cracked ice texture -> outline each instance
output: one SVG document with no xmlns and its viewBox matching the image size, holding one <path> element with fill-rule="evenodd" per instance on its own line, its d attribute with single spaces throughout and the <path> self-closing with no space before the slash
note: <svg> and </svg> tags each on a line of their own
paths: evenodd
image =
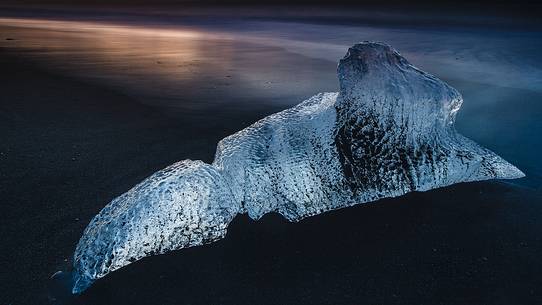
<svg viewBox="0 0 542 305">
<path fill-rule="evenodd" d="M 524 177 L 522 172 L 489 150 L 458 134 L 453 125 L 462 101 L 461 95 L 446 83 L 414 67 L 396 51 L 384 44 L 365 42 L 352 46 L 339 64 L 340 93 L 321 93 L 294 107 L 267 117 L 243 130 L 220 141 L 213 164 L 187 160 L 176 163 L 154 174 L 106 206 L 89 224 L 80 240 L 74 255 L 74 294 L 83 291 L 97 279 L 143 257 L 212 242 L 223 237 L 230 221 L 239 213 L 248 213 L 254 220 L 269 212 L 278 212 L 292 222 L 330 210 L 400 195 L 413 191 L 424 191 L 457 183 L 498 178 L 509 179 Z"/>
</svg>

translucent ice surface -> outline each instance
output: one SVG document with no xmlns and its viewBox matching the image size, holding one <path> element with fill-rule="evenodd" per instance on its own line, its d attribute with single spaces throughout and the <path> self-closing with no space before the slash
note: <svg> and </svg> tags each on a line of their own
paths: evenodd
<svg viewBox="0 0 542 305">
<path fill-rule="evenodd" d="M 510 179 L 523 177 L 522 172 L 489 150 L 458 134 L 453 127 L 455 116 L 462 103 L 461 94 L 435 77 L 417 69 L 392 48 L 381 43 L 363 42 L 350 48 L 338 67 L 340 93 L 321 93 L 294 107 L 267 117 L 245 129 L 220 141 L 213 164 L 187 160 L 176 163 L 154 174 L 110 203 L 90 222 L 78 244 L 74 257 L 74 294 L 83 291 L 96 280 L 115 270 L 147 256 L 212 242 L 223 237 L 230 221 L 239 213 L 247 213 L 256 220 L 268 212 L 278 212 L 292 222 L 330 210 L 401 195 L 413 191 L 424 191 L 457 183 L 498 178 Z"/>
</svg>

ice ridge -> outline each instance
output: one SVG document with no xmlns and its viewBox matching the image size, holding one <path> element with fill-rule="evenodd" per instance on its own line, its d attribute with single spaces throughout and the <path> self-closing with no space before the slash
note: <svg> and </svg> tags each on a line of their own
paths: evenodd
<svg viewBox="0 0 542 305">
<path fill-rule="evenodd" d="M 365 42 L 352 46 L 338 65 L 339 93 L 320 93 L 294 107 L 269 116 L 220 141 L 212 165 L 199 161 L 183 160 L 157 172 L 108 204 L 87 226 L 74 253 L 73 293 L 80 293 L 98 279 L 143 257 L 212 242 L 224 237 L 229 223 L 238 213 L 247 213 L 254 220 L 270 212 L 278 212 L 292 222 L 330 210 L 401 195 L 413 191 L 424 191 L 457 183 L 490 179 L 510 179 L 524 177 L 521 171 L 489 150 L 458 134 L 454 128 L 455 117 L 463 102 L 459 92 L 437 78 L 416 68 L 391 47 L 383 43 Z"/>
</svg>

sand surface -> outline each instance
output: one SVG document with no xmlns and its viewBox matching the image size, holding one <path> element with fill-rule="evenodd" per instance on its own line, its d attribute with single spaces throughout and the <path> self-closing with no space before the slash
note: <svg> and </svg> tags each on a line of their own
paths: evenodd
<svg viewBox="0 0 542 305">
<path fill-rule="evenodd" d="M 235 218 L 225 239 L 211 245 L 144 259 L 105 277 L 76 299 L 62 299 L 49 278 L 56 270 L 67 270 L 76 244 L 86 224 L 108 202 L 160 168 L 186 158 L 212 161 L 217 141 L 267 115 L 292 105 L 319 88 L 334 89 L 334 63 L 318 55 L 306 57 L 302 50 L 286 50 L 256 42 L 220 45 L 228 50 L 267 55 L 274 60 L 255 67 L 259 57 L 230 57 L 230 65 L 222 69 L 193 61 L 196 74 L 177 75 L 170 62 L 150 62 L 119 67 L 114 59 L 98 61 L 93 55 L 40 48 L 17 48 L 12 45 L 39 35 L 34 31 L 1 43 L 0 56 L 0 197 L 2 209 L 0 215 L 0 304 L 44 304 L 56 298 L 56 303 L 89 304 L 480 304 L 535 304 L 542 299 L 542 237 L 542 211 L 540 147 L 542 96 L 536 82 L 537 56 L 530 56 L 534 73 L 525 77 L 527 86 L 497 86 L 494 79 L 456 79 L 454 70 L 445 79 L 462 92 L 466 100 L 456 122 L 460 132 L 489 147 L 526 172 L 527 178 L 511 182 L 494 181 L 456 185 L 451 187 L 331 212 L 291 225 L 277 215 L 268 215 L 256 223 L 244 215 Z M 221 52 L 204 48 L 198 54 L 220 59 Z M 433 55 L 427 63 L 443 62 Z M 515 62 L 507 55 L 506 69 Z M 10 28 L 10 35 L 22 34 Z M 440 65 L 434 71 L 446 70 Z M 141 84 L 152 86 L 149 91 Z"/>
</svg>

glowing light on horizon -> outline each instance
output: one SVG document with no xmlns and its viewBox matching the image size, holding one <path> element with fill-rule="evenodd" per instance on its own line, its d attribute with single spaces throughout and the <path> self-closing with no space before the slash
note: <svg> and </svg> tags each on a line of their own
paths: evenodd
<svg viewBox="0 0 542 305">
<path fill-rule="evenodd" d="M 154 36 L 158 35 L 164 37 L 195 38 L 205 36 L 204 32 L 178 28 L 172 29 L 161 27 L 154 27 L 134 25 L 122 25 L 114 23 L 97 21 L 73 21 L 57 20 L 41 19 L 19 18 L 0 18 L 0 25 L 23 28 L 28 28 L 59 31 L 68 32 L 82 32 L 80 31 L 96 32 L 101 31 L 113 34 L 126 34 L 133 35 Z"/>
<path fill-rule="evenodd" d="M 3 36 L 14 38 L 8 41 L 0 39 L 0 46 L 19 56 L 31 58 L 53 70 L 59 70 L 67 75 L 100 82 L 125 92 L 142 94 L 146 96 L 159 96 L 165 103 L 198 92 L 233 92 L 240 96 L 253 98 L 271 92 L 278 96 L 293 95 L 301 90 L 308 89 L 316 82 L 335 83 L 335 77 L 330 81 L 309 69 L 298 71 L 293 60 L 306 50 L 315 51 L 319 44 L 272 36 L 263 33 L 245 32 L 201 26 L 138 24 L 131 22 L 117 23 L 102 21 L 77 21 L 22 18 L 0 18 L 0 26 Z M 215 96 L 218 103 L 220 94 Z"/>
</svg>

